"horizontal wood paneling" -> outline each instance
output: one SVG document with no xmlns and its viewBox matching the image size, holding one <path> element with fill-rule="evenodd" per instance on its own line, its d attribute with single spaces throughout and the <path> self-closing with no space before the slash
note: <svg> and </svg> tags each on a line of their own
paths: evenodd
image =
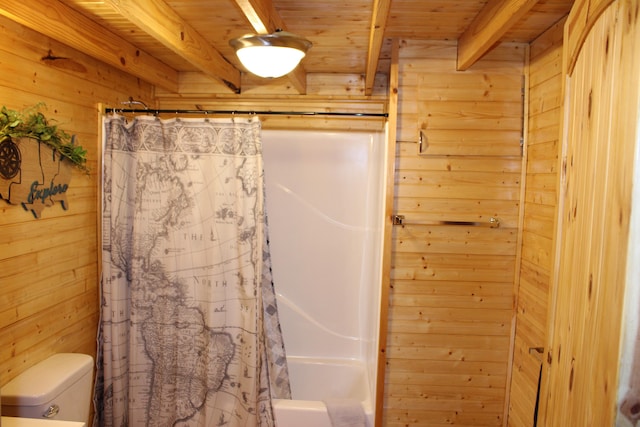
<svg viewBox="0 0 640 427">
<path fill-rule="evenodd" d="M 387 343 L 389 345 L 388 354 L 389 359 L 430 360 L 443 360 L 477 362 L 504 362 L 504 353 L 509 349 L 509 338 L 503 335 L 487 335 L 473 334 L 469 335 L 459 334 L 438 334 L 426 335 L 418 331 L 405 332 L 393 330 L 394 321 L 390 330 L 389 339 Z M 390 381 L 386 389 L 390 390 L 397 386 L 403 386 Z M 488 393 L 495 392 L 488 389 Z M 500 395 L 504 396 L 503 390 Z"/>
<path fill-rule="evenodd" d="M 546 340 L 547 316 L 550 279 L 552 269 L 553 239 L 557 193 L 556 188 L 558 168 L 558 140 L 560 136 L 561 77 L 563 26 L 564 20 L 555 25 L 531 45 L 529 66 L 528 127 L 526 154 L 526 178 L 521 260 L 519 270 L 518 299 L 516 333 L 509 405 L 508 426 L 530 427 L 533 423 L 542 355 L 530 352 L 529 348 L 544 347 Z"/>
<path fill-rule="evenodd" d="M 242 98 L 249 97 L 298 95 L 296 88 L 289 84 L 286 77 L 266 80 L 247 73 L 242 74 L 242 95 L 230 95 L 227 87 L 216 79 L 197 72 L 182 72 L 179 76 L 179 91 L 180 97 L 214 97 L 226 94 L 227 97 Z M 330 97 L 341 96 L 347 96 L 356 97 L 365 95 L 364 76 L 360 74 L 336 73 L 315 73 L 307 75 L 307 90 L 305 96 L 326 96 Z M 385 99 L 388 92 L 388 79 L 386 75 L 378 74 L 375 79 L 372 96 Z M 158 98 L 177 97 L 175 93 L 158 88 L 157 93 Z"/>
<path fill-rule="evenodd" d="M 424 226 L 422 227 L 401 227 L 396 234 L 396 244 L 395 248 L 396 253 L 406 252 L 410 253 L 423 251 L 426 244 L 429 252 L 440 253 L 456 253 L 463 252 L 476 255 L 511 255 L 515 249 L 516 238 L 514 229 L 495 229 L 479 227 L 455 226 Z M 494 245 L 497 236 L 505 243 L 500 245 Z"/>
<path fill-rule="evenodd" d="M 61 128 L 78 137 L 78 141 L 88 152 L 89 176 L 74 170 L 67 195 L 68 208 L 65 212 L 60 205 L 45 208 L 39 220 L 20 206 L 0 201 L 0 353 L 0 386 L 37 362 L 56 352 L 81 352 L 95 356 L 95 342 L 98 322 L 97 207 L 97 182 L 99 113 L 96 104 L 103 102 L 117 105 L 131 97 L 151 103 L 153 90 L 151 86 L 4 18 L 0 18 L 0 34 L 4 38 L 0 50 L 0 61 L 3 71 L 0 75 L 0 104 L 13 109 L 19 109 L 43 102 L 46 107 L 43 112 Z M 50 53 L 61 60 L 43 60 Z"/>
<path fill-rule="evenodd" d="M 377 75 L 374 82 L 373 92 L 371 96 L 365 96 L 365 83 L 363 75 L 342 73 L 316 73 L 307 75 L 305 96 L 300 97 L 296 88 L 289 84 L 286 77 L 266 80 L 247 73 L 242 75 L 242 93 L 238 95 L 228 94 L 228 88 L 217 80 L 196 72 L 185 72 L 180 74 L 178 94 L 157 89 L 158 108 L 166 108 L 252 111 L 300 111 L 374 113 L 386 113 L 386 106 L 388 91 L 388 79 L 386 75 Z M 262 115 L 263 128 L 274 129 L 306 129 L 313 128 L 331 130 L 379 130 L 383 127 L 384 119 L 368 119 L 364 118 L 354 121 L 352 117 L 336 117 L 281 115 Z"/>
<path fill-rule="evenodd" d="M 456 43 L 403 41 L 400 48 L 399 75 L 400 80 L 395 182 L 396 212 L 405 216 L 404 224 L 393 229 L 392 283 L 387 355 L 388 356 L 384 426 L 445 425 L 491 426 L 502 424 L 512 321 L 514 314 L 514 284 L 521 173 L 520 142 L 522 119 L 521 91 L 524 49 L 518 45 L 503 46 L 465 72 L 456 72 Z M 491 217 L 500 218 L 500 228 L 478 227 L 466 225 L 423 225 L 421 221 L 464 221 L 489 223 Z M 427 155 L 419 154 L 417 143 L 420 129 L 428 138 Z"/>
</svg>

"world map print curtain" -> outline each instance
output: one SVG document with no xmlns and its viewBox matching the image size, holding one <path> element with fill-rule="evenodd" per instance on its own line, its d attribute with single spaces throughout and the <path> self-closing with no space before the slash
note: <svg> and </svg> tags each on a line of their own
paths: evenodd
<svg viewBox="0 0 640 427">
<path fill-rule="evenodd" d="M 265 211 L 260 119 L 160 119 L 144 115 L 129 122 L 122 116 L 114 115 L 104 118 L 101 321 L 98 340 L 98 371 L 95 396 L 97 426 L 275 426 L 271 398 L 290 398 L 288 375 L 271 274 Z"/>
</svg>

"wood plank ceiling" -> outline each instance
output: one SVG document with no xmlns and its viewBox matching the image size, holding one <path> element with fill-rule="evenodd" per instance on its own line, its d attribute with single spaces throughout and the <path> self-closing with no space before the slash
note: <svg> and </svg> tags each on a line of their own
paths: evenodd
<svg viewBox="0 0 640 427">
<path fill-rule="evenodd" d="M 295 33 L 310 40 L 314 45 L 299 67 L 285 78 L 301 93 L 306 92 L 306 73 L 339 73 L 364 75 L 366 95 L 371 94 L 376 73 L 388 74 L 390 42 L 393 38 L 440 40 L 459 40 L 458 67 L 465 70 L 499 42 L 530 42 L 569 12 L 573 0 L 352 0 L 50 0 L 4 0 L 0 6 L 1 14 L 169 91 L 177 92 L 180 72 L 201 72 L 224 83 L 231 93 L 241 93 L 241 73 L 245 72 L 228 43 L 230 39 L 251 33 L 266 33 L 281 29 Z"/>
</svg>

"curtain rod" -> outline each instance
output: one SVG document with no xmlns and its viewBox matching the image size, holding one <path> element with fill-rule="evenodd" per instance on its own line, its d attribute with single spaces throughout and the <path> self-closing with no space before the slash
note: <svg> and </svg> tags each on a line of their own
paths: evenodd
<svg viewBox="0 0 640 427">
<path fill-rule="evenodd" d="M 237 114 L 260 115 L 291 115 L 314 116 L 342 116 L 365 117 L 379 117 L 384 118 L 388 117 L 388 113 L 369 113 L 347 112 L 322 112 L 284 111 L 258 111 L 228 110 L 202 110 L 198 109 L 194 110 L 168 109 L 135 109 L 105 108 L 105 113 L 132 113 L 161 114 L 222 114 L 228 114 L 232 115 Z"/>
</svg>

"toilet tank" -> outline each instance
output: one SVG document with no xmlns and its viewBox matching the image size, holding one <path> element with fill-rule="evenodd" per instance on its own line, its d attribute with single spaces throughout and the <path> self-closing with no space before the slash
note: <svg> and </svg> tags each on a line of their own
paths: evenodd
<svg viewBox="0 0 640 427">
<path fill-rule="evenodd" d="M 2 406 L 1 410 L 2 416 L 7 416 L 31 418 L 47 418 L 57 420 L 88 422 L 92 390 L 93 370 L 93 357 L 84 354 L 72 353 L 61 353 L 54 355 L 30 368 L 2 387 L 0 393 Z"/>
</svg>

